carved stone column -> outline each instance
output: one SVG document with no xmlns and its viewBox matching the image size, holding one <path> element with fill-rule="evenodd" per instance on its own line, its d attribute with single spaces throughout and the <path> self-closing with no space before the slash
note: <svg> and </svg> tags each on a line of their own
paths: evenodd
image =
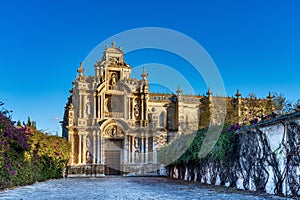
<svg viewBox="0 0 300 200">
<path fill-rule="evenodd" d="M 131 119 L 130 114 L 131 116 L 131 112 L 130 101 L 130 97 L 128 97 L 127 100 L 127 105 L 126 103 L 127 107 L 127 114 L 128 112 L 127 118 L 130 119 Z M 126 112 L 125 111 L 125 113 L 126 113 Z"/>
<path fill-rule="evenodd" d="M 132 163 L 135 163 L 135 150 L 136 152 L 135 145 L 135 138 L 136 137 L 132 136 Z"/>
<path fill-rule="evenodd" d="M 93 139 L 93 163 L 96 163 L 97 159 L 96 154 L 96 136 L 94 132 Z"/>
<path fill-rule="evenodd" d="M 140 114 L 142 124 L 139 125 L 143 126 L 144 116 L 144 94 L 141 95 L 141 98 L 140 109 L 141 107 Z"/>
<path fill-rule="evenodd" d="M 82 144 L 83 150 L 82 155 L 83 153 L 83 159 L 82 163 L 84 163 L 85 165 L 86 161 L 86 155 L 87 151 L 86 144 L 86 135 L 82 135 L 82 140 L 83 146 Z"/>
<path fill-rule="evenodd" d="M 78 164 L 81 164 L 82 162 L 82 135 L 79 135 L 79 142 L 78 149 L 79 147 L 78 160 Z"/>
<path fill-rule="evenodd" d="M 102 158 L 102 140 L 100 132 L 97 138 L 98 138 L 97 144 L 98 146 L 97 145 L 98 151 L 97 149 L 98 152 L 97 156 L 99 157 L 97 157 L 98 163 L 103 163 Z"/>
<path fill-rule="evenodd" d="M 101 108 L 100 112 L 101 118 L 104 118 L 104 101 L 105 99 L 104 94 L 102 94 L 100 100 L 101 105 L 100 108 Z"/>
<path fill-rule="evenodd" d="M 154 137 L 153 140 L 153 162 L 156 163 L 157 163 L 157 151 L 156 153 L 157 150 L 156 149 L 157 141 L 155 141 Z"/>
<path fill-rule="evenodd" d="M 82 108 L 82 103 L 81 96 L 82 95 L 78 94 L 78 118 L 82 118 L 82 110 L 81 112 Z"/>
<path fill-rule="evenodd" d="M 123 149 L 124 159 L 123 158 L 124 162 L 124 163 L 128 163 L 128 136 L 125 136 L 124 141 L 124 151 Z"/>
<path fill-rule="evenodd" d="M 97 110 L 96 109 L 97 105 L 96 107 L 97 103 L 97 97 L 95 93 L 94 95 L 94 99 L 93 110 L 93 114 L 94 118 L 97 118 L 97 112 L 96 114 Z"/>
<path fill-rule="evenodd" d="M 98 132 L 99 136 L 98 134 L 96 138 L 97 138 L 97 163 L 101 163 L 100 156 L 100 152 L 101 154 L 100 149 L 101 142 L 100 139 L 100 135 Z"/>
<path fill-rule="evenodd" d="M 74 148 L 74 134 L 73 130 L 69 130 L 68 141 L 70 142 L 71 146 L 71 157 L 70 164 L 73 165 L 74 161 L 74 151 L 75 153 Z"/>
<path fill-rule="evenodd" d="M 97 99 L 98 97 L 98 108 L 97 112 L 98 114 L 98 118 L 101 118 L 101 108 L 102 110 L 101 105 L 101 95 L 98 94 Z"/>
<path fill-rule="evenodd" d="M 131 142 L 132 136 L 129 135 L 128 138 L 128 147 L 129 145 L 128 150 L 128 162 L 131 163 L 132 161 L 132 154 L 131 156 L 132 148 L 132 140 Z"/>
<path fill-rule="evenodd" d="M 142 135 L 140 140 L 142 141 L 140 143 L 141 145 L 140 150 L 141 148 L 140 153 L 140 163 L 144 163 L 144 138 Z"/>
<path fill-rule="evenodd" d="M 134 99 L 130 98 L 130 119 L 133 119 L 133 100 Z"/>
<path fill-rule="evenodd" d="M 148 139 L 149 135 L 148 137 L 148 131 L 147 134 L 145 138 L 145 163 L 148 163 Z"/>
<path fill-rule="evenodd" d="M 84 95 L 82 95 L 82 118 L 86 118 L 86 96 Z"/>
</svg>

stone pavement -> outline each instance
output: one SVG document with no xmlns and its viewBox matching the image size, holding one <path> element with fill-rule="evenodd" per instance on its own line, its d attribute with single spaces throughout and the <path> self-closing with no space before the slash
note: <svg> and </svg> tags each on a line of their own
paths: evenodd
<svg viewBox="0 0 300 200">
<path fill-rule="evenodd" d="M 19 187 L 11 190 L 6 190 L 0 193 L 0 199 L 29 200 L 42 199 L 40 200 L 57 199 L 89 199 L 87 200 L 97 199 L 110 200 L 108 199 L 119 200 L 134 200 L 153 199 L 157 200 L 172 199 L 186 199 L 190 200 L 195 199 L 205 199 L 209 200 L 218 199 L 236 199 L 240 200 L 247 199 L 286 199 L 269 195 L 259 194 L 217 186 L 210 186 L 199 183 L 190 182 L 162 177 L 105 177 L 103 178 L 70 178 L 54 180 L 38 183 L 28 186 Z"/>
</svg>

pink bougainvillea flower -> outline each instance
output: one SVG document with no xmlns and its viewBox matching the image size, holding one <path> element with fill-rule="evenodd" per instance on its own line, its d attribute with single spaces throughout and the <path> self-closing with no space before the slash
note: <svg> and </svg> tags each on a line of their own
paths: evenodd
<svg viewBox="0 0 300 200">
<path fill-rule="evenodd" d="M 13 177 L 15 175 L 15 171 L 13 170 L 9 170 L 9 172 Z"/>
</svg>

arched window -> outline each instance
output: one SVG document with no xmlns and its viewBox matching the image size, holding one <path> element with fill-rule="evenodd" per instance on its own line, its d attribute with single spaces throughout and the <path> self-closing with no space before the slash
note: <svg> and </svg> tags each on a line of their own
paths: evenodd
<svg viewBox="0 0 300 200">
<path fill-rule="evenodd" d="M 161 127 L 165 127 L 165 112 L 161 112 L 161 114 L 159 116 L 159 126 Z"/>
</svg>

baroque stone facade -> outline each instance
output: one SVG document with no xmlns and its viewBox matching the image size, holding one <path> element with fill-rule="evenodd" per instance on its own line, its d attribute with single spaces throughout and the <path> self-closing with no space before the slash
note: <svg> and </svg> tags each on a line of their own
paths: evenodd
<svg viewBox="0 0 300 200">
<path fill-rule="evenodd" d="M 65 110 L 64 119 L 62 123 L 63 134 L 70 142 L 72 146 L 72 153 L 68 169 L 69 176 L 88 175 L 100 176 L 110 174 L 130 175 L 135 174 L 156 174 L 161 167 L 157 157 L 157 150 L 178 135 L 190 131 L 195 131 L 201 126 L 207 126 L 210 120 L 210 106 L 214 98 L 209 89 L 207 96 L 183 95 L 179 86 L 176 94 L 160 94 L 150 93 L 146 70 L 144 69 L 139 80 L 130 77 L 132 68 L 124 60 L 124 53 L 112 43 L 111 47 L 106 46 L 102 59 L 95 64 L 95 75 L 86 77 L 81 63 L 77 71 L 78 73 L 70 91 L 70 95 Z M 245 104 L 250 99 L 242 99 L 238 91 L 235 98 L 226 98 L 226 103 L 231 105 L 234 120 L 238 121 L 249 114 L 250 107 Z M 266 111 L 256 106 L 255 110 L 265 114 Z M 253 100 L 257 102 L 268 102 L 268 100 Z M 226 97 L 216 97 L 215 100 L 221 99 Z"/>
</svg>

